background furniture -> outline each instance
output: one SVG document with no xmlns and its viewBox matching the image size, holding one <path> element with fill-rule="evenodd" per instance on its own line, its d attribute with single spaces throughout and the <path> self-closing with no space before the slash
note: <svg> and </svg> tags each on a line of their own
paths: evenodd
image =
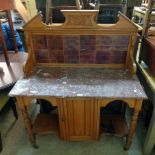
<svg viewBox="0 0 155 155">
<path fill-rule="evenodd" d="M 150 101 L 152 102 L 153 106 L 155 106 L 155 78 L 150 71 L 146 66 L 147 65 L 139 64 L 138 65 L 138 75 L 145 89 L 145 91 Z M 155 109 L 154 107 L 154 111 L 153 111 L 149 125 L 149 127 L 147 131 L 146 137 L 143 145 L 143 151 L 144 155 L 151 155 L 152 150 L 155 145 Z M 153 110 L 152 108 L 151 110 Z"/>
<path fill-rule="evenodd" d="M 11 31 L 13 43 L 15 52 L 16 53 L 18 52 L 18 48 L 16 40 L 17 35 L 15 38 L 16 33 L 14 31 L 11 15 L 11 12 L 10 11 L 16 8 L 20 13 L 21 5 L 21 1 L 18 2 L 18 0 L 17 1 L 11 0 L 5 0 L 7 1 L 2 1 L 0 4 L 0 10 L 1 12 L 5 12 L 6 13 L 6 17 L 7 17 L 10 28 L 9 34 L 9 36 Z M 4 36 L 1 25 L 0 26 L 0 43 L 2 43 L 2 47 L 5 58 L 6 63 L 9 65 L 9 57 L 7 51 L 7 47 L 6 45 Z M 23 16 L 21 12 L 21 15 L 23 18 L 26 23 L 28 20 L 24 15 Z M 24 11 L 24 8 L 21 9 Z M 9 37 L 11 38 L 10 35 Z"/>
<path fill-rule="evenodd" d="M 142 44 L 139 57 L 139 62 L 137 63 L 138 67 L 138 72 L 140 80 L 141 78 L 141 83 L 143 84 L 145 91 L 150 101 L 151 101 L 154 107 L 155 103 L 155 39 L 154 32 L 155 32 L 152 28 L 153 25 L 151 24 L 155 21 L 153 21 L 153 17 L 154 1 L 152 0 L 148 0 L 150 1 L 145 1 L 147 4 L 147 9 L 145 10 L 146 14 L 145 15 L 143 28 L 142 37 Z M 143 149 L 144 155 L 150 155 L 155 144 L 155 131 L 154 133 L 155 125 L 155 114 L 154 116 L 155 109 L 153 113 L 152 112 L 152 117 L 150 123 L 147 133 L 146 138 L 144 142 L 144 146 Z M 153 109 L 150 110 L 153 111 Z M 151 33 L 151 37 L 150 35 Z"/>
<path fill-rule="evenodd" d="M 48 1 L 40 0 L 36 0 L 36 4 L 37 10 L 42 12 L 43 16 L 43 20 L 48 24 L 49 23 L 63 23 L 65 21 L 65 17 L 64 16 L 60 10 L 74 10 L 84 8 L 83 3 L 83 1 L 81 0 L 62 0 L 64 1 L 56 0 L 46 0 Z"/>
<path fill-rule="evenodd" d="M 18 81 L 13 89 L 10 93 L 10 96 L 16 96 L 17 101 L 23 116 L 25 126 L 27 129 L 30 141 L 34 147 L 36 147 L 36 143 L 34 135 L 38 132 L 37 128 L 39 125 L 39 131 L 44 129 L 48 134 L 47 128 L 47 124 L 50 119 L 50 125 L 54 124 L 54 132 L 57 128 L 61 138 L 67 140 L 95 140 L 99 138 L 100 134 L 100 108 L 105 107 L 112 102 L 117 100 L 125 102 L 130 108 L 134 109 L 130 126 L 127 133 L 122 134 L 128 139 L 126 139 L 125 150 L 129 149 L 136 127 L 137 118 L 142 105 L 142 101 L 146 96 L 135 74 L 136 69 L 134 63 L 133 54 L 138 28 L 123 15 L 119 14 L 119 20 L 116 24 L 110 25 L 98 24 L 94 21 L 98 11 L 94 10 L 67 10 L 63 12 L 66 17 L 66 20 L 64 24 L 59 24 L 47 25 L 43 24 L 40 16 L 37 16 L 30 21 L 24 28 L 27 46 L 28 46 L 29 58 L 24 68 L 25 78 Z M 58 107 L 57 119 L 53 115 L 51 116 L 39 114 L 33 126 L 29 115 L 27 109 L 33 99 L 43 99 L 48 101 L 54 106 Z M 58 120 L 57 127 L 56 126 L 55 120 Z"/>
<path fill-rule="evenodd" d="M 30 20 L 32 18 L 37 14 L 36 3 L 36 1 L 34 0 L 19 0 L 17 1 L 16 2 L 16 6 L 19 5 L 18 8 L 20 8 L 20 10 L 25 12 L 26 19 Z M 20 14 L 20 12 L 16 7 L 16 9 Z M 28 21 L 23 20 L 26 22 Z"/>
<path fill-rule="evenodd" d="M 138 64 L 138 73 L 142 83 L 145 89 L 145 93 L 146 92 L 149 99 L 153 105 L 154 107 L 155 105 L 155 68 L 155 37 L 153 36 L 149 36 L 143 39 L 142 47 L 140 55 L 140 61 Z M 144 142 L 144 146 L 143 149 L 144 155 L 150 155 L 155 144 L 155 109 L 153 113 L 152 112 L 152 117 L 150 123 L 147 133 L 146 138 Z"/>
<path fill-rule="evenodd" d="M 1 11 L 5 11 L 7 15 L 8 23 L 9 21 L 10 29 L 11 31 L 14 44 L 15 51 L 17 52 L 18 50 L 15 37 L 14 34 L 14 32 L 12 20 L 10 10 L 14 9 L 14 1 L 12 0 L 5 0 L 7 1 L 2 1 L 0 4 L 0 9 Z"/>
<path fill-rule="evenodd" d="M 0 42 L 2 46 L 3 51 L 5 60 L 8 65 L 9 65 L 9 60 L 7 52 L 7 48 L 4 37 L 2 30 L 1 21 L 0 22 Z"/>
<path fill-rule="evenodd" d="M 97 18 L 97 22 L 100 23 L 116 23 L 118 19 L 117 16 L 119 11 L 124 12 L 122 13 L 126 14 L 127 5 L 127 1 L 120 1 L 122 0 L 112 1 L 101 0 L 95 1 L 90 0 L 88 1 L 89 5 L 89 8 L 92 9 L 99 10 L 99 13 Z"/>
<path fill-rule="evenodd" d="M 14 83 L 22 76 L 23 76 L 22 64 L 20 63 L 10 63 L 9 67 L 5 62 L 0 62 L 0 68 L 1 66 L 3 68 L 3 72 L 4 73 L 0 72 L 0 110 L 1 111 L 3 107 L 4 107 L 7 102 L 12 109 L 15 117 L 17 119 L 18 117 L 15 104 L 15 98 L 10 98 L 9 99 L 8 94 L 10 90 L 10 87 L 13 86 Z M 1 132 L 0 133 L 0 151 L 2 151 L 2 147 Z"/>
<path fill-rule="evenodd" d="M 137 23 L 143 27 L 142 36 L 143 37 L 145 35 L 147 35 L 151 33 L 151 35 L 153 35 L 151 31 L 152 31 L 153 28 L 154 30 L 155 16 L 155 4 L 153 0 L 148 0 L 150 1 L 143 1 L 142 5 L 139 7 L 134 7 L 133 14 L 133 21 Z"/>
</svg>

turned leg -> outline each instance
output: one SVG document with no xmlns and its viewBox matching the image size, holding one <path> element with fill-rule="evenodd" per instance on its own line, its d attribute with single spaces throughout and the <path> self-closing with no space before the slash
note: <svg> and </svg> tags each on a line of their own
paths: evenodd
<svg viewBox="0 0 155 155">
<path fill-rule="evenodd" d="M 25 102 L 23 98 L 18 97 L 16 98 L 17 102 L 17 103 L 22 113 L 22 115 L 24 122 L 25 128 L 27 129 L 29 137 L 29 139 L 34 148 L 38 148 L 37 147 L 34 134 L 33 133 L 32 124 L 28 113 L 27 108 Z"/>
<path fill-rule="evenodd" d="M 137 123 L 139 113 L 141 109 L 142 103 L 141 99 L 140 101 L 136 101 L 135 104 L 133 114 L 132 116 L 130 125 L 128 133 L 126 140 L 126 145 L 125 143 L 124 149 L 127 150 L 130 148 L 132 141 L 133 135 L 134 135 Z"/>
<path fill-rule="evenodd" d="M 31 120 L 30 119 L 27 111 L 27 107 L 25 106 L 20 110 L 22 110 L 22 114 L 25 124 L 25 126 L 28 132 L 29 138 L 30 141 L 34 148 L 38 148 L 37 147 L 35 139 L 35 135 L 33 133 Z"/>
</svg>

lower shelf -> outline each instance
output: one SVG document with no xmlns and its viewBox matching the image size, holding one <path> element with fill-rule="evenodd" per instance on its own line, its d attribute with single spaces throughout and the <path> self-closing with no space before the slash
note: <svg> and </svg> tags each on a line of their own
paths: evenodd
<svg viewBox="0 0 155 155">
<path fill-rule="evenodd" d="M 100 129 L 101 129 L 100 131 L 102 135 L 102 133 L 105 134 L 111 134 L 117 136 L 122 137 L 126 136 L 128 131 L 127 124 L 125 118 L 125 117 L 117 115 L 103 115 L 101 118 Z"/>
<path fill-rule="evenodd" d="M 123 137 L 127 135 L 128 130 L 126 121 L 124 117 L 123 116 L 111 115 L 102 115 L 100 125 L 100 130 L 101 134 L 111 134 L 116 136 Z M 59 123 L 58 114 L 48 114 L 40 113 L 42 114 L 38 114 L 36 119 L 34 123 L 33 130 L 34 133 L 36 134 L 40 134 L 42 135 L 55 133 L 59 134 Z"/>
<path fill-rule="evenodd" d="M 59 133 L 59 123 L 58 114 L 47 114 L 42 113 L 38 114 L 36 119 L 34 123 L 33 130 L 34 133 L 37 134 L 42 134 L 42 135 L 46 134 Z"/>
</svg>

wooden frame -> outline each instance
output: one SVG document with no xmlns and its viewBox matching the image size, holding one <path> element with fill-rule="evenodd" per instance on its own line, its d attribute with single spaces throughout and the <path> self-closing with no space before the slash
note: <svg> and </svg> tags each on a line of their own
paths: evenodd
<svg viewBox="0 0 155 155">
<path fill-rule="evenodd" d="M 28 50 L 29 56 L 28 60 L 24 68 L 25 75 L 27 75 L 34 65 L 36 65 L 36 61 L 34 55 L 32 41 L 32 34 L 39 34 L 37 35 L 46 34 L 50 35 L 55 34 L 60 35 L 64 34 L 68 34 L 68 33 L 72 35 L 74 34 L 78 34 L 101 35 L 128 35 L 130 36 L 130 40 L 125 64 L 124 65 L 108 64 L 103 65 L 103 67 L 124 67 L 128 68 L 131 73 L 131 74 L 135 74 L 136 70 L 135 61 L 134 63 L 133 55 L 134 45 L 136 40 L 138 29 L 139 28 L 126 17 L 123 14 L 119 13 L 119 19 L 117 23 L 115 24 L 98 24 L 95 22 L 95 18 L 97 15 L 98 11 L 96 10 L 82 10 L 78 11 L 72 10 L 62 10 L 63 13 L 66 19 L 65 23 L 61 24 L 57 24 L 47 25 L 43 23 L 40 15 L 38 15 L 25 25 L 24 27 L 26 42 Z M 94 65 L 90 64 L 87 66 L 91 67 L 98 66 L 102 66 L 100 65 Z M 61 66 L 62 64 L 51 64 L 52 66 L 55 65 Z M 68 64 L 63 64 L 63 65 L 67 65 Z M 75 65 L 71 64 L 73 65 L 68 65 L 70 66 Z"/>
</svg>

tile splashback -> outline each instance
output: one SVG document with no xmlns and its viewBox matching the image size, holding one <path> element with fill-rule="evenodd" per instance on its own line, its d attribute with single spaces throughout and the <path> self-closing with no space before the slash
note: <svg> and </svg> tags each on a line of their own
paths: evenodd
<svg viewBox="0 0 155 155">
<path fill-rule="evenodd" d="M 38 63 L 56 63 L 77 64 L 121 64 L 125 63 L 126 56 L 128 49 L 129 40 L 129 36 L 125 35 L 117 35 L 119 36 L 113 35 L 81 35 L 33 35 L 32 38 L 33 48 L 35 52 L 35 56 L 37 64 Z"/>
</svg>

